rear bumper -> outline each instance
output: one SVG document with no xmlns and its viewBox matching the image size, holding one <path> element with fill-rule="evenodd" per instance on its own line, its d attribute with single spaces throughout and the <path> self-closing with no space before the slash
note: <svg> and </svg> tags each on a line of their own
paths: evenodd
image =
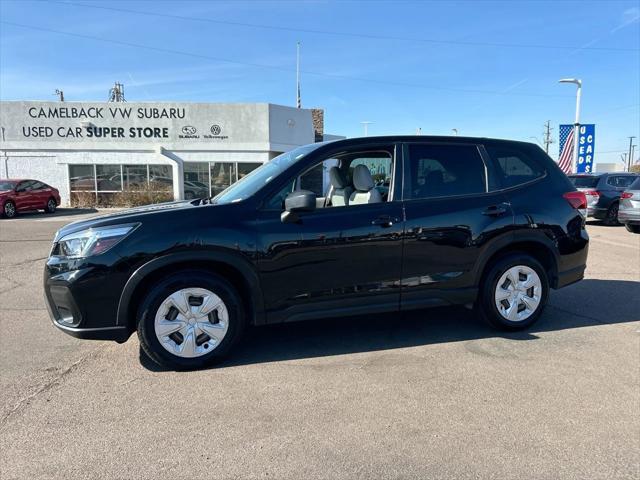
<svg viewBox="0 0 640 480">
<path fill-rule="evenodd" d="M 631 224 L 640 224 L 640 209 L 634 208 L 624 209 L 626 208 L 621 208 L 618 213 L 618 219 L 620 223 Z"/>
</svg>

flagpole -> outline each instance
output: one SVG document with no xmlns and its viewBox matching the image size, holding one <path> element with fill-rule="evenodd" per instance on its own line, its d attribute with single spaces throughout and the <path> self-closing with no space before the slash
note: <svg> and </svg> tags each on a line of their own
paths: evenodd
<svg viewBox="0 0 640 480">
<path fill-rule="evenodd" d="M 572 165 L 572 173 L 577 173 L 578 163 L 579 136 L 580 118 L 581 91 L 582 83 L 581 79 L 562 79 L 558 82 L 563 83 L 572 83 L 577 85 L 576 102 L 576 106 L 574 128 L 574 147 Z"/>
<path fill-rule="evenodd" d="M 298 40 L 297 44 L 296 57 L 296 104 L 297 108 L 301 108 L 301 104 L 300 83 L 300 43 Z"/>
</svg>

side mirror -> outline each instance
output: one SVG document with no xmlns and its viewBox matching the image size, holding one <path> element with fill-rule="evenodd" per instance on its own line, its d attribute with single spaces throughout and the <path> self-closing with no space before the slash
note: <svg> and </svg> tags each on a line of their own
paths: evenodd
<svg viewBox="0 0 640 480">
<path fill-rule="evenodd" d="M 300 221 L 298 213 L 313 211 L 316 207 L 316 196 L 313 192 L 305 190 L 299 190 L 291 193 L 286 197 L 284 202 L 285 206 L 285 210 L 281 215 L 281 221 L 284 223 L 296 223 Z"/>
</svg>

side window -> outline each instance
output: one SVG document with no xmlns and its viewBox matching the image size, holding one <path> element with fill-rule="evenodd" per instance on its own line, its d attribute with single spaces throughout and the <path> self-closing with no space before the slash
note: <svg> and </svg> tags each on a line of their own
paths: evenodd
<svg viewBox="0 0 640 480">
<path fill-rule="evenodd" d="M 412 199 L 428 198 L 485 193 L 487 189 L 487 173 L 485 165 L 476 146 L 472 145 L 419 145 L 415 144 L 409 146 L 410 167 L 410 194 Z"/>
<path fill-rule="evenodd" d="M 22 181 L 18 186 L 16 190 L 20 192 L 28 192 L 32 190 L 32 187 L 34 183 L 33 181 Z"/>
<path fill-rule="evenodd" d="M 507 147 L 488 145 L 486 147 L 489 154 L 495 161 L 500 170 L 499 172 L 502 176 L 503 187 L 507 188 L 529 182 L 544 175 L 544 168 L 527 152 L 511 147 Z"/>
<path fill-rule="evenodd" d="M 45 184 L 41 183 L 43 182 L 35 181 L 32 186 L 32 190 L 41 190 L 45 188 L 46 188 Z"/>
<path fill-rule="evenodd" d="M 345 153 L 327 158 L 306 170 L 296 178 L 292 178 L 279 192 L 275 193 L 265 205 L 267 210 L 282 210 L 284 206 L 284 201 L 291 192 L 298 190 L 307 190 L 316 194 L 317 208 L 330 207 L 336 208 L 365 203 L 383 202 L 388 200 L 392 181 L 393 161 L 392 149 L 385 149 L 379 151 L 353 152 Z M 358 166 L 366 166 L 370 174 L 360 177 L 360 181 L 366 181 L 359 191 L 355 187 L 353 179 L 354 172 Z M 338 167 L 341 173 L 343 186 L 337 189 L 331 185 L 331 178 L 330 171 L 331 167 Z M 334 196 L 341 196 L 341 201 L 334 201 Z M 362 176 L 364 168 L 360 167 L 359 171 Z"/>
<path fill-rule="evenodd" d="M 635 177 L 627 176 L 612 176 L 607 179 L 607 184 L 611 185 L 615 187 L 625 188 L 631 185 L 635 179 Z"/>
</svg>

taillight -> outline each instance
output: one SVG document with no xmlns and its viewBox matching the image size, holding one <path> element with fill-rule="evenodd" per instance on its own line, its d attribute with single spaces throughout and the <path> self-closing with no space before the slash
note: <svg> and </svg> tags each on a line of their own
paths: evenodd
<svg viewBox="0 0 640 480">
<path fill-rule="evenodd" d="M 579 191 L 570 191 L 572 192 L 567 192 L 562 195 L 574 209 L 587 209 L 587 202 L 585 192 Z"/>
<path fill-rule="evenodd" d="M 588 191 L 584 191 L 585 195 L 589 196 L 593 196 L 598 197 L 600 196 L 600 192 L 595 190 L 590 190 Z"/>
<path fill-rule="evenodd" d="M 621 195 L 621 199 L 626 199 L 631 198 L 633 197 L 633 193 L 627 192 L 623 192 Z"/>
</svg>

